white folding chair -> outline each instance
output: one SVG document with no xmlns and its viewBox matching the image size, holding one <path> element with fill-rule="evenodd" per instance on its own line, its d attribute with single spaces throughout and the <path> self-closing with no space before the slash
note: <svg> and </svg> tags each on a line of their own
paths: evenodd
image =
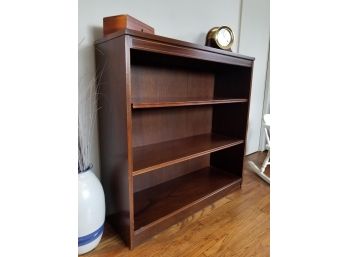
<svg viewBox="0 0 348 257">
<path fill-rule="evenodd" d="M 265 173 L 266 168 L 270 163 L 270 114 L 265 114 L 263 118 L 263 126 L 265 131 L 266 139 L 266 150 L 268 150 L 268 151 L 267 155 L 262 164 L 260 169 L 254 162 L 250 161 L 248 162 L 250 169 L 268 183 L 270 183 L 270 178 Z"/>
</svg>

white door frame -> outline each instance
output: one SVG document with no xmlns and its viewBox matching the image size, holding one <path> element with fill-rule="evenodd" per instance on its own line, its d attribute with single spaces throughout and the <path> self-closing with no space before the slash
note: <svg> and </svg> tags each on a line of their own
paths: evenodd
<svg viewBox="0 0 348 257">
<path fill-rule="evenodd" d="M 263 118 L 264 114 L 266 114 L 270 113 L 270 82 L 269 78 L 270 74 L 270 45 L 268 48 L 268 56 L 266 76 L 265 85 L 264 98 L 262 115 L 261 119 Z M 259 149 L 260 151 L 264 151 L 266 148 L 266 135 L 264 130 L 262 126 L 261 125 L 260 134 Z"/>
</svg>

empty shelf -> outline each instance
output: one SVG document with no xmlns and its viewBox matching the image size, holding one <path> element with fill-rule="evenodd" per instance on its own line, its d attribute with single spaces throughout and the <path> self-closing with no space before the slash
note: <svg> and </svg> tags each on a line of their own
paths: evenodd
<svg viewBox="0 0 348 257">
<path fill-rule="evenodd" d="M 241 178 L 233 174 L 212 167 L 208 167 L 189 174 L 150 188 L 135 193 L 134 196 L 135 226 L 136 234 L 146 230 L 151 230 L 162 222 L 171 218 L 171 216 L 176 215 L 181 212 L 186 212 L 184 211 L 192 206 L 209 204 L 219 193 L 224 194 L 223 191 L 235 189 L 241 182 Z"/>
<path fill-rule="evenodd" d="M 245 141 L 243 140 L 232 138 L 215 134 L 202 134 L 204 135 L 199 135 L 165 142 L 137 147 L 133 148 L 133 175 L 137 175 L 161 168 L 204 155 L 220 150 L 237 145 L 241 144 Z"/>
</svg>

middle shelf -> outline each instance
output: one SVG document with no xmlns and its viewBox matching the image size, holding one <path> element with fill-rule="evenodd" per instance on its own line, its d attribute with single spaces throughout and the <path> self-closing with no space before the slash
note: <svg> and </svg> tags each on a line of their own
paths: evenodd
<svg viewBox="0 0 348 257">
<path fill-rule="evenodd" d="M 216 134 L 209 133 L 169 141 L 147 145 L 133 148 L 133 176 L 139 175 L 150 171 L 168 166 L 188 160 L 214 152 L 230 147 L 244 143 L 244 140 L 224 136 Z"/>
<path fill-rule="evenodd" d="M 216 97 L 212 98 L 206 97 L 146 97 L 140 97 L 132 99 L 132 105 L 133 109 L 151 108 L 170 107 L 184 106 L 203 105 L 223 104 L 240 103 L 246 103 L 248 100 L 244 98 L 221 98 Z"/>
</svg>

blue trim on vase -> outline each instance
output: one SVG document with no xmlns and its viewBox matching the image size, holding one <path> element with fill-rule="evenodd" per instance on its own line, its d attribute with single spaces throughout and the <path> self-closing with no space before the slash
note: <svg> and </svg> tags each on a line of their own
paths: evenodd
<svg viewBox="0 0 348 257">
<path fill-rule="evenodd" d="M 102 226 L 95 231 L 85 236 L 79 237 L 78 240 L 78 245 L 79 247 L 87 244 L 93 241 L 99 237 L 103 232 L 104 228 L 104 223 Z"/>
</svg>

